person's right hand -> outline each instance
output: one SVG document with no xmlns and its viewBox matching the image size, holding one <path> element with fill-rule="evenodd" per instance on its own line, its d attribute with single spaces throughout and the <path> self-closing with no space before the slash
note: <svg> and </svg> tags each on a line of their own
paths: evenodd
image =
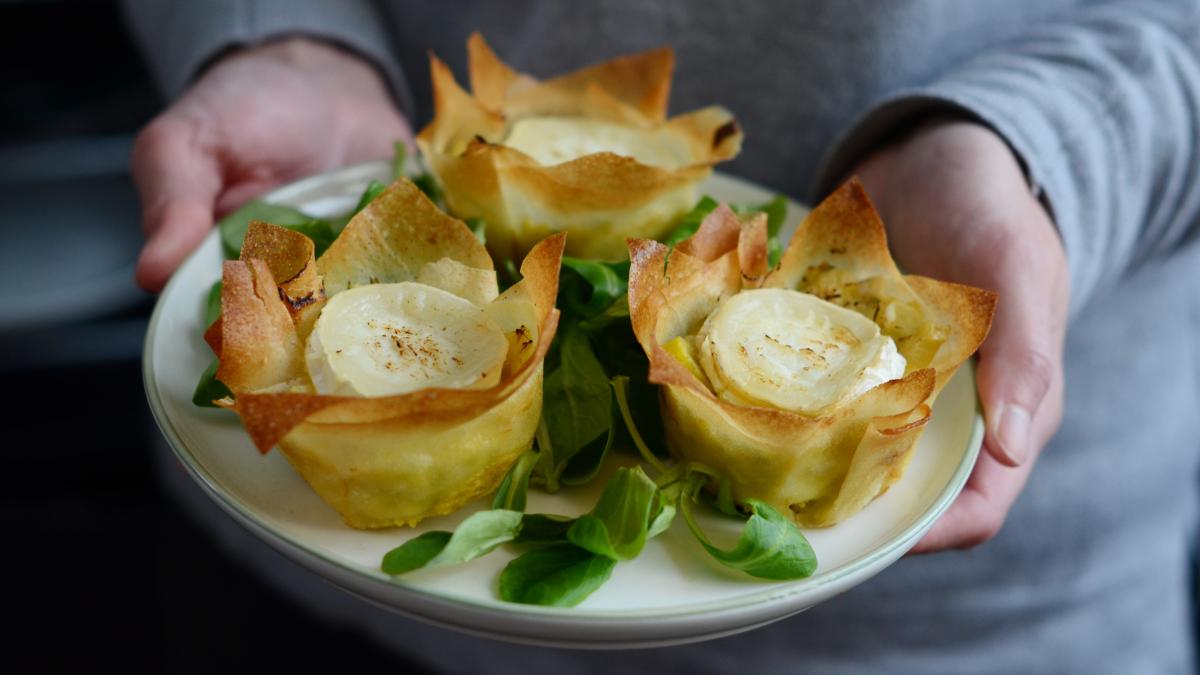
<svg viewBox="0 0 1200 675">
<path fill-rule="evenodd" d="M 211 66 L 185 93 L 140 133 L 133 148 L 132 173 L 141 198 L 145 243 L 137 265 L 137 284 L 150 291 L 159 291 L 178 265 L 200 242 L 216 219 L 278 184 L 343 165 L 391 156 L 395 140 L 412 141 L 411 129 L 396 108 L 378 71 L 367 61 L 335 47 L 303 38 L 294 38 L 226 55 Z"/>
</svg>

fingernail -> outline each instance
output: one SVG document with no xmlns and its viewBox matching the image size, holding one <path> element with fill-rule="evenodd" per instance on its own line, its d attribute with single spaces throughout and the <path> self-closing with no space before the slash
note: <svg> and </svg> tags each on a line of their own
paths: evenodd
<svg viewBox="0 0 1200 675">
<path fill-rule="evenodd" d="M 1027 458 L 1030 434 L 1030 413 L 1020 405 L 1006 404 L 1001 408 L 996 429 L 996 434 L 1000 450 L 1007 458 L 1012 466 L 1018 466 L 1024 463 Z"/>
</svg>

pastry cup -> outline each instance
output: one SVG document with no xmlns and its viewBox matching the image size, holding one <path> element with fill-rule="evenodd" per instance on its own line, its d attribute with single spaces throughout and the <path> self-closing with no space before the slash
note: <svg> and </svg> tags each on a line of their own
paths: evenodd
<svg viewBox="0 0 1200 675">
<path fill-rule="evenodd" d="M 884 227 L 858 181 L 852 179 L 814 209 L 797 230 L 775 270 L 768 269 L 766 222 L 761 215 L 743 223 L 724 206 L 709 216 L 695 234 L 672 251 L 652 240 L 630 240 L 629 296 L 633 329 L 650 361 L 649 380 L 661 385 L 661 405 L 669 451 L 679 459 L 705 463 L 729 477 L 735 499 L 758 498 L 793 516 L 801 526 L 829 527 L 855 514 L 902 476 L 940 389 L 986 337 L 996 302 L 995 293 L 899 272 L 888 251 Z M 788 288 L 814 294 L 872 318 L 896 343 L 908 362 L 903 378 L 885 382 L 817 417 L 770 407 L 740 405 L 717 397 L 696 371 L 662 348 L 678 336 L 694 335 L 721 300 L 748 288 Z"/>
<path fill-rule="evenodd" d="M 239 260 L 224 263 L 221 318 L 205 335 L 220 360 L 217 376 L 235 395 L 222 403 L 237 413 L 257 448 L 264 453 L 277 446 L 313 489 L 354 528 L 413 525 L 427 517 L 453 512 L 468 501 L 493 490 L 516 459 L 530 446 L 541 414 L 542 366 L 559 318 L 554 306 L 564 236 L 551 237 L 534 247 L 521 266 L 522 280 L 498 296 L 491 258 L 466 225 L 442 213 L 410 182 L 403 179 L 390 186 L 353 219 L 321 258 L 315 260 L 310 239 L 275 225 L 251 223 Z M 487 389 L 423 389 L 401 395 L 370 397 L 320 395 L 314 391 L 305 363 L 305 343 L 327 298 L 354 285 L 416 281 L 438 286 L 480 305 L 505 332 L 510 344 L 499 383 Z"/>
<path fill-rule="evenodd" d="M 659 238 L 696 202 L 696 185 L 710 175 L 712 165 L 738 155 L 743 137 L 732 115 L 721 107 L 710 107 L 666 119 L 667 103 L 674 56 L 669 47 L 626 56 L 541 82 L 519 73 L 500 61 L 477 33 L 468 40 L 471 93 L 464 92 L 445 63 L 431 56 L 435 116 L 416 138 L 428 165 L 442 183 L 448 208 L 460 218 L 482 218 L 486 224 L 488 247 L 498 259 L 516 259 L 551 232 L 568 231 L 567 253 L 579 257 L 616 260 L 626 257 L 624 237 Z M 542 163 L 529 154 L 504 143 L 522 120 L 556 118 L 567 124 L 610 123 L 641 152 L 660 153 L 670 161 L 647 163 L 612 152 L 596 152 L 565 161 Z M 578 137 L 587 138 L 590 130 L 581 127 Z"/>
</svg>

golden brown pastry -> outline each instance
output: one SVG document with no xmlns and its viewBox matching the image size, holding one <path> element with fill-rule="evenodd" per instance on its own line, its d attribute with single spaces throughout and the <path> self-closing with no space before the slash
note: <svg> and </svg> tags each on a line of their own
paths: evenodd
<svg viewBox="0 0 1200 675">
<path fill-rule="evenodd" d="M 662 385 L 662 410 L 669 448 L 677 458 L 705 463 L 730 477 L 735 498 L 755 497 L 793 515 L 802 526 L 830 526 L 856 513 L 900 478 L 931 412 L 937 392 L 986 337 L 997 298 L 992 292 L 900 273 L 888 252 L 884 227 L 859 183 L 852 179 L 814 209 L 797 230 L 775 270 L 768 269 L 766 218 L 761 214 L 743 223 L 725 206 L 710 214 L 695 235 L 671 251 L 655 241 L 631 240 L 629 296 L 634 330 L 651 363 L 650 380 Z"/>
<path fill-rule="evenodd" d="M 364 528 L 414 524 L 427 517 L 452 512 L 471 499 L 492 491 L 515 460 L 530 446 L 541 413 L 542 363 L 559 318 L 554 306 L 564 236 L 556 235 L 535 246 L 521 265 L 522 280 L 498 296 L 495 271 L 486 250 L 463 223 L 442 213 L 407 179 L 391 185 L 354 218 L 319 260 L 308 237 L 258 221 L 249 226 L 240 260 L 226 262 L 223 270 L 222 315 L 205 336 L 221 360 L 217 376 L 236 396 L 223 404 L 237 412 L 255 445 L 264 453 L 276 445 L 317 493 L 352 526 Z"/>
<path fill-rule="evenodd" d="M 481 218 L 485 221 L 488 247 L 498 259 L 516 259 L 551 232 L 568 231 L 567 253 L 586 258 L 617 260 L 625 257 L 624 237 L 660 238 L 696 201 L 696 185 L 710 174 L 712 165 L 738 155 L 743 135 L 729 112 L 716 106 L 665 119 L 674 56 L 669 47 L 623 57 L 541 82 L 502 63 L 477 33 L 468 40 L 471 93 L 462 90 L 445 64 L 433 56 L 431 65 L 435 110 L 434 120 L 420 132 L 416 142 L 444 189 L 449 210 L 460 218 Z"/>
</svg>

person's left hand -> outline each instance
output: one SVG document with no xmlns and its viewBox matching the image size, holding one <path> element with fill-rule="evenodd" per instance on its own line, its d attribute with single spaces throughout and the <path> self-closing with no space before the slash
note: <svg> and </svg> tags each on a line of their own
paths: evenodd
<svg viewBox="0 0 1200 675">
<path fill-rule="evenodd" d="M 985 447 L 962 494 L 912 551 L 918 553 L 976 546 L 995 536 L 1026 482 L 1040 451 L 1057 430 L 1062 418 L 1063 380 L 1062 357 L 1068 306 L 1068 279 L 1065 255 L 1056 230 L 1041 203 L 1032 195 L 1018 161 L 1002 139 L 984 126 L 961 120 L 939 119 L 928 122 L 905 138 L 867 158 L 856 170 L 887 226 L 892 252 L 906 271 L 997 291 L 1000 298 L 990 335 L 979 351 L 977 381 L 986 419 Z"/>
</svg>

